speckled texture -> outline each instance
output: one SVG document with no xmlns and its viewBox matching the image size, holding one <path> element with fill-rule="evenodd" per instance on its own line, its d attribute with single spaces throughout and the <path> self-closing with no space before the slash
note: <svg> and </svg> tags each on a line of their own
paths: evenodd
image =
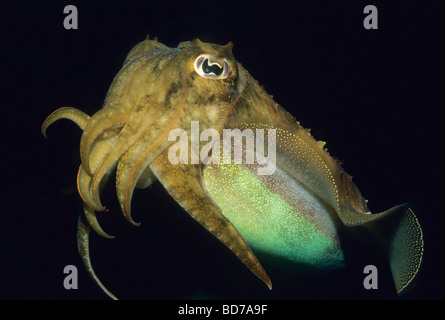
<svg viewBox="0 0 445 320">
<path fill-rule="evenodd" d="M 320 202 L 318 198 L 305 189 L 302 185 L 286 176 L 281 170 L 277 170 L 273 177 L 268 175 L 266 184 L 248 169 L 242 166 L 233 165 L 208 166 L 204 172 L 205 185 L 211 196 L 219 206 L 224 214 L 236 227 L 249 245 L 258 250 L 289 259 L 293 262 L 307 264 L 321 268 L 337 268 L 343 266 L 343 255 L 333 223 L 329 217 L 329 207 Z M 291 194 L 292 198 L 289 203 L 277 193 L 271 190 L 281 189 L 284 194 Z M 317 222 L 324 218 L 323 230 L 309 220 L 312 216 L 317 216 Z"/>
</svg>

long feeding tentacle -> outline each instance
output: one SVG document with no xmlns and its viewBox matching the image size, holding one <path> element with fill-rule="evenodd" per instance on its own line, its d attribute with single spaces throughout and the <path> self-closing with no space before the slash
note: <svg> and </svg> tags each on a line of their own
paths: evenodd
<svg viewBox="0 0 445 320">
<path fill-rule="evenodd" d="M 80 215 L 78 220 L 78 224 L 77 239 L 78 249 L 85 266 L 87 270 L 91 276 L 106 294 L 113 299 L 117 301 L 117 297 L 113 294 L 104 286 L 95 273 L 93 269 L 90 257 L 89 250 L 89 235 L 90 229 L 88 224 L 84 223 L 82 216 Z"/>
<path fill-rule="evenodd" d="M 49 126 L 58 120 L 63 119 L 67 119 L 72 121 L 78 125 L 83 131 L 91 117 L 79 110 L 75 108 L 71 107 L 63 107 L 56 110 L 48 116 L 42 125 L 41 130 L 43 137 L 47 138 L 46 132 Z"/>
</svg>

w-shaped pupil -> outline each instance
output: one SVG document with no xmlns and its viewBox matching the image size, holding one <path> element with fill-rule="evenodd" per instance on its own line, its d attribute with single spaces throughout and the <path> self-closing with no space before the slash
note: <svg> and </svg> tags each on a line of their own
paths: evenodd
<svg viewBox="0 0 445 320">
<path fill-rule="evenodd" d="M 214 64 L 210 66 L 209 66 L 208 62 L 208 58 L 207 60 L 206 58 L 203 64 L 203 71 L 207 74 L 213 72 L 214 74 L 219 76 L 222 72 L 224 70 L 217 65 L 218 64 Z"/>
</svg>

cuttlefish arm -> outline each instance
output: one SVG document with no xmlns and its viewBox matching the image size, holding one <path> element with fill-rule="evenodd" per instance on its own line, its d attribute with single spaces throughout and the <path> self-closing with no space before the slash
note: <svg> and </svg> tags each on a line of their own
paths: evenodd
<svg viewBox="0 0 445 320">
<path fill-rule="evenodd" d="M 271 280 L 251 250 L 237 230 L 228 219 L 223 216 L 220 209 L 208 194 L 203 184 L 202 177 L 202 170 L 201 165 L 183 164 L 172 165 L 169 161 L 168 156 L 168 152 L 164 152 L 150 164 L 151 170 L 156 177 L 163 185 L 167 191 L 189 214 L 222 242 L 257 276 L 265 282 L 270 289 L 272 287 Z"/>
<path fill-rule="evenodd" d="M 78 125 L 83 131 L 90 120 L 90 116 L 79 110 L 75 108 L 71 107 L 63 107 L 56 110 L 48 116 L 42 125 L 41 130 L 42 135 L 47 138 L 46 132 L 50 125 L 57 121 L 61 119 L 67 119 L 72 121 Z"/>
</svg>

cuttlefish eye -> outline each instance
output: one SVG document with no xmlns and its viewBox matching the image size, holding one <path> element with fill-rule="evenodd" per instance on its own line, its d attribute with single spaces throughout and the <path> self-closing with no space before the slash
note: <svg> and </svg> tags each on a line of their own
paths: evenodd
<svg viewBox="0 0 445 320">
<path fill-rule="evenodd" d="M 224 79 L 228 78 L 231 72 L 231 68 L 229 63 L 226 58 L 220 59 L 216 58 L 209 54 L 200 54 L 196 59 L 194 63 L 194 67 L 196 72 L 201 76 L 205 78 L 216 79 Z"/>
</svg>

